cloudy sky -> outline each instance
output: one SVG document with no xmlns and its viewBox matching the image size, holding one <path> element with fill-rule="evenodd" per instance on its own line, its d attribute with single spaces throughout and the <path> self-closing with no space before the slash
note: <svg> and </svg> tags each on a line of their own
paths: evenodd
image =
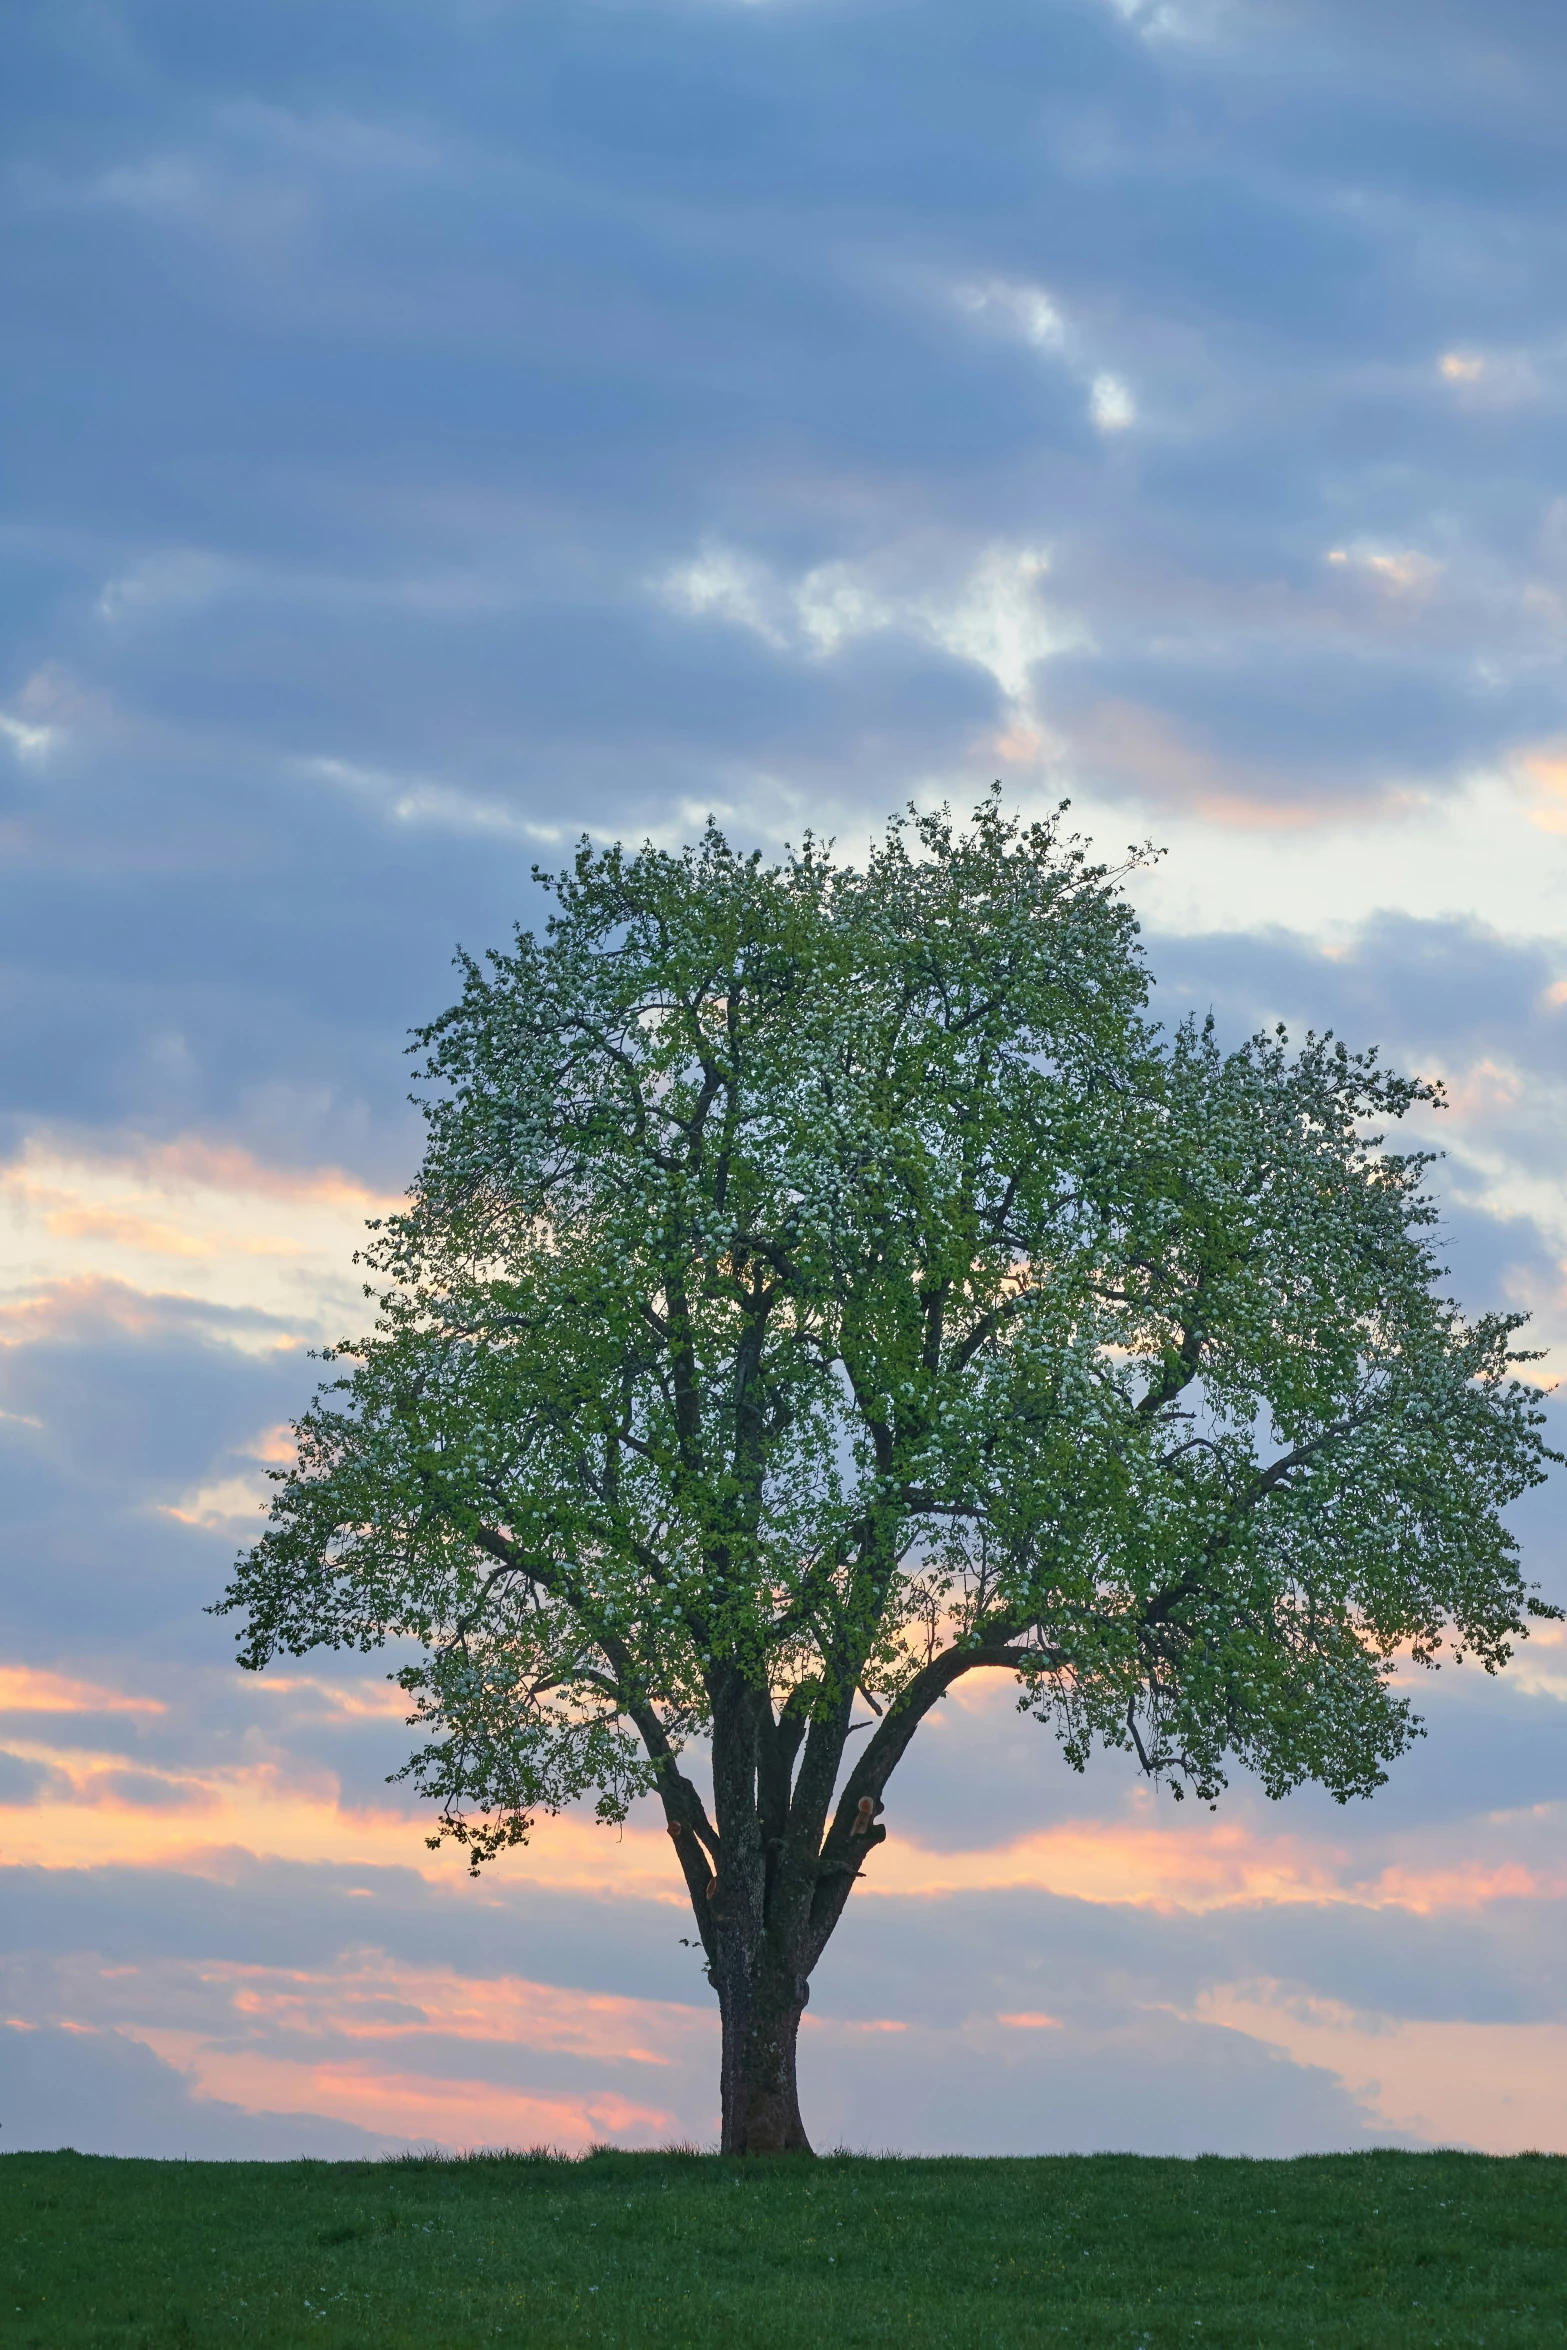
<svg viewBox="0 0 1567 2350">
<path fill-rule="evenodd" d="M 239 1677 L 213 1598 L 314 1379 L 306 1350 L 361 1323 L 354 1239 L 416 1165 L 402 1042 L 453 993 L 449 956 L 537 919 L 533 860 L 559 861 L 579 832 L 679 842 L 712 810 L 747 843 L 828 830 L 849 854 L 905 798 L 1073 804 L 1107 852 L 1151 836 L 1169 855 L 1135 884 L 1163 1012 L 1328 1025 L 1450 1085 L 1439 1182 L 1454 1286 L 1467 1303 L 1520 1305 L 1567 1369 L 1567 900 L 1567 183 L 1560 0 L 160 0 L 15 0 L 4 84 L 0 737 L 0 1450 L 5 1498 L 0 1628 L 0 2144 L 197 2154 L 715 2136 L 716 2029 L 656 1821 L 614 1835 L 567 1817 L 473 1887 L 386 1776 L 405 1752 L 400 1699 L 362 1662 Z M 1218 1812 L 1170 1809 L 1113 1757 L 1079 1781 L 1001 1692 L 963 1700 L 923 1735 L 893 1791 L 890 1837 L 819 1973 L 803 2051 L 807 2119 L 822 2145 L 1286 2152 L 1380 2142 L 1566 2147 L 1567 1642 L 1547 1627 L 1500 1682 L 1449 1670 L 1422 1692 L 1430 1736 L 1369 1806 L 1233 1792 Z M 1532 1574 L 1567 1599 L 1567 1473 L 1517 1517 Z"/>
</svg>

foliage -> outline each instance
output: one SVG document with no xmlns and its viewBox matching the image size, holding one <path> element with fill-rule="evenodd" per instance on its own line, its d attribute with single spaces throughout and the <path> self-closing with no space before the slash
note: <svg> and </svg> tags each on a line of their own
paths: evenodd
<svg viewBox="0 0 1567 2350">
<path fill-rule="evenodd" d="M 581 2162 L 522 2157 L 378 2164 L 119 2163 L 58 2154 L 0 2157 L 0 2260 L 8 2341 L 31 2350 L 167 2350 L 172 2343 L 234 2343 L 241 2350 L 420 2350 L 512 2342 L 584 2350 L 715 2350 L 741 2339 L 767 2350 L 902 2343 L 1013 2350 L 1060 2342 L 1086 2350 L 1168 2350 L 1200 2340 L 1210 2350 L 1359 2350 L 1372 2340 L 1410 2350 L 1521 2350 L 1561 2339 L 1567 2312 L 1559 2249 L 1567 2216 L 1567 2164 L 1558 2158 L 1377 2153 L 1276 2162 L 1112 2156 L 978 2161 L 841 2158 L 760 2166 L 661 2154 L 601 2154 Z"/>
</svg>

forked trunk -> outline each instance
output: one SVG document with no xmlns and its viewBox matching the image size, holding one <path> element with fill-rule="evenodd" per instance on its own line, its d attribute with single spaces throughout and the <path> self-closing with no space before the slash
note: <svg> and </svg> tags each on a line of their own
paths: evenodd
<svg viewBox="0 0 1567 2350">
<path fill-rule="evenodd" d="M 756 1983 L 741 1979 L 720 1991 L 722 2027 L 721 2089 L 722 2097 L 721 2152 L 727 2155 L 758 2155 L 794 2151 L 811 2153 L 798 2102 L 796 2059 L 798 2034 L 806 1996 L 805 1986 L 764 1980 Z"/>
</svg>

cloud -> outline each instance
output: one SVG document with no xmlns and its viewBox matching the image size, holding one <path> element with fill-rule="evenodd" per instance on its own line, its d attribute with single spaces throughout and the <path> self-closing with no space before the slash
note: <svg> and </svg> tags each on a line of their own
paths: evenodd
<svg viewBox="0 0 1567 2350">
<path fill-rule="evenodd" d="M 299 1339 L 277 1319 L 261 1310 L 206 1301 L 182 1293 L 146 1291 L 112 1277 L 83 1276 L 47 1281 L 0 1300 L 0 1349 L 19 1350 L 57 1341 L 69 1343 L 89 1339 L 145 1340 L 166 1336 L 202 1343 L 230 1344 L 240 1351 L 270 1354 L 295 1349 Z M 19 1424 L 43 1426 L 33 1415 L 10 1414 Z"/>
<path fill-rule="evenodd" d="M 4 1963 L 3 1992 L 20 2025 L 151 2048 L 180 2073 L 214 2114 L 307 2114 L 459 2144 L 549 2140 L 578 2148 L 597 2136 L 637 2145 L 679 2134 L 711 2139 L 716 2021 L 711 2005 L 587 1994 L 506 1975 L 413 1966 L 360 1944 L 328 1966 L 273 1968 L 251 1962 L 24 1958 Z M 1217 2145 L 1267 2153 L 1304 2128 L 1316 2144 L 1367 2143 L 1377 2126 L 1369 2108 L 1344 2093 L 1326 2070 L 1301 2071 L 1256 2038 L 1150 2007 L 1129 2026 L 1074 2009 L 1068 2021 L 1033 2009 L 929 2019 L 897 2014 L 898 1986 L 886 1982 L 895 2012 L 848 2013 L 824 1983 L 802 2036 L 802 2069 L 819 2139 L 863 2137 L 867 2124 L 909 2151 L 972 2150 L 1042 2151 L 1120 2143 L 1124 2133 L 1179 2151 Z M 1181 2121 L 1173 2090 L 1202 2080 L 1202 2094 Z M 920 1921 L 910 1918 L 916 1944 L 932 1950 Z M 1085 2092 L 1098 2078 L 1098 2108 Z"/>
<path fill-rule="evenodd" d="M 1203 1997 L 1197 2012 L 1203 2019 L 1286 2051 L 1294 2062 L 1329 2070 L 1386 2123 L 1429 2142 L 1461 2142 L 1484 2152 L 1504 2155 L 1525 2146 L 1552 2146 L 1561 2138 L 1560 2083 L 1567 2071 L 1567 2024 L 1433 2023 L 1369 2016 L 1328 2001 L 1299 1996 L 1286 1986 L 1265 1982 L 1224 1986 Z"/>
<path fill-rule="evenodd" d="M 914 1841 L 887 1847 L 863 1890 L 863 1898 L 932 1896 L 1024 1886 L 1082 1900 L 1177 1908 L 1195 1913 L 1265 1904 L 1400 1906 L 1423 1914 L 1520 1898 L 1551 1899 L 1567 1896 L 1567 1863 L 1554 1856 L 1560 1824 L 1553 1821 L 1545 1866 L 1500 1857 L 1482 1866 L 1467 1851 L 1447 1867 L 1392 1862 L 1369 1873 L 1362 1852 L 1292 1835 L 1285 1827 L 1231 1821 L 1198 1823 L 1196 1831 L 1150 1820 L 1146 1825 L 1100 1818 L 1061 1826 L 999 1848 L 931 1854 Z M 1530 1807 L 1527 1842 L 1543 1846 L 1541 1807 Z"/>
<path fill-rule="evenodd" d="M 80 2153 L 172 2159 L 360 2159 L 409 2149 L 408 2136 L 331 2120 L 306 2112 L 258 2112 L 195 2094 L 187 2075 L 120 2032 L 23 2026 L 0 2022 L 0 2097 L 4 2106 L 7 2150 L 17 2152 L 72 2147 Z"/>
<path fill-rule="evenodd" d="M 1525 350 L 1481 352 L 1466 349 L 1444 352 L 1438 363 L 1439 375 L 1468 411 L 1508 411 L 1545 397 L 1545 389 L 1534 356 Z"/>
<path fill-rule="evenodd" d="M 1036 349 L 1060 351 L 1068 347 L 1069 331 L 1057 305 L 1044 288 L 1028 282 L 991 278 L 957 285 L 952 294 L 959 307 L 978 318 L 994 320 Z"/>
<path fill-rule="evenodd" d="M 49 1763 L 0 1747 L 0 1805 L 7 1809 L 24 1808 L 43 1801 L 46 1797 L 69 1792 L 69 1781 Z"/>
<path fill-rule="evenodd" d="M 140 1695 L 128 1694 L 53 1672 L 21 1666 L 0 1666 L 0 1713 L 129 1713 L 162 1715 L 167 1709 L 162 1700 Z"/>
<path fill-rule="evenodd" d="M 1506 2107 L 1531 2022 L 1559 2016 L 1558 1917 L 1515 1903 L 1453 1923 L 1400 1910 L 1247 1909 L 1206 1918 L 1018 1891 L 853 1904 L 815 1984 L 801 2064 L 817 2140 L 937 2150 L 1040 2151 L 1113 2145 L 1267 2153 L 1423 2137 L 1400 2098 L 1424 2064 L 1429 2135 L 1505 2141 Z M 235 1861 L 197 1878 L 124 1868 L 10 1873 L 0 1983 L 10 2013 L 48 2028 L 60 2018 L 159 2048 L 212 2096 L 387 2125 L 387 2097 L 406 2098 L 404 2129 L 455 2145 L 522 2135 L 712 2135 L 714 2015 L 696 1965 L 679 1944 L 681 1911 L 630 1896 L 534 1886 L 522 1869 L 477 1886 L 412 1879 L 406 1871 Z M 1502 2063 L 1490 2092 L 1476 2064 L 1490 2027 Z M 1544 2088 L 1556 2075 L 1555 2038 L 1537 2033 Z M 1327 2035 L 1290 2053 L 1299 2018 Z M 1373 2042 L 1405 2051 L 1378 2076 Z"/>
<path fill-rule="evenodd" d="M 558 843 L 565 837 L 561 826 L 530 821 L 506 804 L 463 791 L 432 777 L 402 776 L 365 768 L 337 759 L 318 757 L 301 762 L 305 773 L 364 797 L 392 822 L 416 826 L 430 825 L 463 833 L 495 833 L 539 845 Z"/>
<path fill-rule="evenodd" d="M 870 2152 L 1030 2154 L 1129 2150 L 1165 2155 L 1242 2154 L 1259 2157 L 1397 2143 L 1404 2138 L 1326 2071 L 1284 2065 L 1273 2051 L 1244 2035 L 1198 2025 L 1177 2029 L 1149 2015 L 1113 2033 L 1076 2035 L 1069 2041 L 1049 2032 L 1021 2033 L 997 2020 L 926 2028 L 917 2065 L 907 2064 L 901 2043 L 853 2039 L 843 2030 L 802 2035 L 800 2070 L 803 2099 L 823 2143 L 837 2140 Z M 978 2071 L 985 2087 L 982 2103 L 964 2089 Z"/>
<path fill-rule="evenodd" d="M 9 1211 L 7 1236 L 0 1252 L 0 1281 L 34 1290 L 35 1299 L 0 1308 L 0 1329 L 46 1311 L 42 1295 L 84 1298 L 87 1283 L 104 1303 L 119 1297 L 121 1312 L 135 1312 L 125 1290 L 139 1279 L 150 1298 L 166 1295 L 227 1310 L 236 1341 L 245 1316 L 263 1316 L 318 1333 L 347 1310 L 359 1286 L 351 1264 L 369 1219 L 399 1209 L 402 1199 L 373 1191 L 335 1169 L 279 1170 L 240 1150 L 184 1135 L 160 1144 L 133 1138 L 116 1152 L 107 1137 L 89 1146 L 36 1133 L 0 1169 L 0 1199 Z"/>
<path fill-rule="evenodd" d="M 1559 742 L 1548 742 L 1515 752 L 1512 765 L 1521 785 L 1534 802 L 1528 811 L 1530 823 L 1548 834 L 1567 832 L 1567 809 L 1559 804 L 1567 800 L 1567 749 Z"/>
<path fill-rule="evenodd" d="M 1014 722 L 1030 714 L 1037 667 L 1083 641 L 1081 623 L 1046 606 L 1038 589 L 1051 568 L 1048 549 L 996 543 L 936 589 L 910 587 L 911 552 L 897 549 L 865 562 L 831 562 L 792 580 L 777 577 L 764 563 L 715 542 L 654 582 L 664 602 L 696 621 L 716 621 L 749 631 L 775 652 L 798 659 L 831 660 L 864 638 L 889 630 L 912 636 L 952 659 L 969 663 L 990 676 Z"/>
<path fill-rule="evenodd" d="M 1509 1669 L 1513 1686 L 1532 1695 L 1545 1695 L 1567 1703 L 1567 1628 L 1559 1624 L 1543 1624 L 1534 1628 L 1528 1646 Z"/>
<path fill-rule="evenodd" d="M 1273 803 L 1282 822 L 1265 822 L 1267 770 L 1257 799 L 1238 793 L 1237 823 L 1216 822 L 1211 794 L 1235 773 L 1204 761 L 1189 772 L 1195 791 L 1190 807 L 1171 794 L 1161 806 L 1147 784 L 1129 804 L 1107 805 L 1092 787 L 1074 799 L 1078 814 L 1099 838 L 1123 837 L 1129 821 L 1155 824 L 1166 855 L 1158 867 L 1135 882 L 1132 889 L 1151 926 L 1167 936 L 1226 930 L 1239 937 L 1284 928 L 1329 941 L 1383 918 L 1409 917 L 1441 927 L 1472 920 L 1506 935 L 1536 940 L 1556 936 L 1561 870 L 1557 851 L 1537 851 L 1514 785 L 1500 773 L 1477 773 L 1461 795 L 1437 804 L 1406 791 L 1397 777 L 1384 777 L 1358 797 L 1315 802 L 1289 779 L 1300 821 L 1291 823 L 1288 804 Z M 1133 737 L 1140 758 L 1148 758 L 1148 734 Z M 1085 768 L 1091 773 L 1094 739 L 1090 722 Z M 1275 835 L 1282 830 L 1292 835 L 1284 854 Z M 1148 762 L 1161 781 L 1172 772 Z"/>
<path fill-rule="evenodd" d="M 1129 793 L 1145 804 L 1166 809 L 1173 803 L 1202 821 L 1240 830 L 1289 833 L 1331 822 L 1333 811 L 1291 789 L 1288 781 L 1252 764 L 1228 760 L 1159 711 L 1130 703 L 1109 701 L 1089 707 L 1075 723 L 1070 736 L 1070 767 L 1089 785 Z"/>
<path fill-rule="evenodd" d="M 1088 414 L 1097 431 L 1113 434 L 1126 430 L 1137 421 L 1137 406 L 1131 391 L 1119 375 L 1085 363 L 1081 336 L 1073 329 L 1050 294 L 1035 283 L 994 277 L 958 283 L 951 296 L 961 310 L 1032 347 L 1067 361 L 1075 375 L 1086 384 Z"/>
<path fill-rule="evenodd" d="M 147 554 L 126 576 L 109 580 L 99 592 L 98 616 L 111 625 L 119 625 L 143 615 L 176 616 L 184 611 L 207 606 L 245 577 L 242 568 L 201 549 L 170 549 Z"/>
<path fill-rule="evenodd" d="M 199 2065 L 200 2078 L 215 2099 L 252 2114 L 279 2106 L 362 2131 L 366 2140 L 384 2143 L 393 2132 L 411 2131 L 415 2141 L 461 2150 L 487 2146 L 555 2146 L 576 2154 L 606 2140 L 650 2148 L 680 2136 L 679 2119 L 671 2108 L 605 2089 L 562 2095 L 535 2094 L 480 2078 L 437 2077 L 398 2069 L 377 2058 L 307 2063 L 228 2050 L 210 2052 Z M 170 2051 L 187 2051 L 186 2035 L 157 2036 Z"/>
<path fill-rule="evenodd" d="M 1126 430 L 1135 422 L 1137 413 L 1133 396 L 1124 382 L 1114 374 L 1100 373 L 1093 378 L 1090 396 L 1090 412 L 1095 425 L 1102 433 L 1115 433 Z"/>
<path fill-rule="evenodd" d="M 1361 544 L 1350 548 L 1331 548 L 1326 557 L 1328 564 L 1355 568 L 1394 598 L 1412 598 L 1431 594 L 1441 580 L 1445 564 L 1417 549 L 1379 549 Z"/>
<path fill-rule="evenodd" d="M 1235 0 L 1101 0 L 1147 43 L 1213 40 L 1225 29 L 1235 13 Z"/>
<path fill-rule="evenodd" d="M 0 965 L 0 1443 L 7 1465 L 7 1835 L 40 1865 L 1 1926 L 74 1975 L 25 1981 L 32 2110 L 138 2150 L 290 2151 L 314 2113 L 324 2149 L 435 2135 L 712 2126 L 704 2000 L 661 1835 L 639 1815 L 619 1843 L 572 1816 L 481 1890 L 424 1849 L 419 1811 L 383 1784 L 407 1740 L 383 1659 L 241 1680 L 205 1615 L 312 1379 L 301 1348 L 363 1319 L 352 1247 L 418 1164 L 402 1044 L 454 991 L 448 958 L 538 919 L 531 861 L 580 834 L 679 842 L 713 808 L 745 842 L 864 829 L 911 794 L 968 804 L 998 771 L 1027 812 L 1062 796 L 1108 853 L 1152 830 L 1172 853 L 1134 883 L 1166 1013 L 1213 1003 L 1228 1036 L 1275 1016 L 1332 1023 L 1452 1082 L 1440 1238 L 1466 1302 L 1530 1302 L 1553 1344 L 1567 1339 L 1560 1082 L 1567 525 L 1553 489 L 1567 374 L 1556 245 L 1561 23 L 1523 0 L 1262 9 L 1149 0 L 860 9 L 444 10 L 417 0 L 368 48 L 327 0 L 315 44 L 217 12 L 202 43 L 137 4 L 86 54 L 67 10 L 29 12 L 4 93 L 9 335 L 28 386 L 3 549 L 12 668 L 0 681 L 5 956 Z M 1447 1674 L 1424 1696 L 1433 1735 L 1364 1811 L 1256 1800 L 1176 1823 L 1112 1770 L 1080 1783 L 992 1708 L 954 1706 L 894 1789 L 893 1834 L 818 1983 L 805 2065 L 824 2131 L 911 2144 L 1355 2145 L 1384 2129 L 1509 2143 L 1507 2112 L 1479 2084 L 1560 2080 L 1561 1647 L 1541 1640 L 1497 1686 Z M 1561 1590 L 1562 1517 L 1552 1488 L 1518 1509 L 1528 1568 Z M 546 2045 L 577 1994 L 615 2001 L 592 2049 Z M 141 1973 L 119 2008 L 106 1974 L 134 1944 Z"/>
<path fill-rule="evenodd" d="M 51 726 L 27 722 L 10 713 L 0 711 L 0 735 L 9 743 L 17 758 L 26 763 L 42 762 L 59 738 L 59 730 Z"/>
</svg>

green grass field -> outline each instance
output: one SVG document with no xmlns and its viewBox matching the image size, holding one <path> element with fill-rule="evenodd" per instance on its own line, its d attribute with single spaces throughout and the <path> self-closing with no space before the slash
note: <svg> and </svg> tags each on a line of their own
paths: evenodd
<svg viewBox="0 0 1567 2350">
<path fill-rule="evenodd" d="M 1262 2350 L 1567 2343 L 1567 2158 L 1384 2153 L 1265 2162 L 1103 2156 L 1014 2160 L 799 2159 L 743 2164 L 698 2155 L 598 2153 L 578 2162 L 522 2155 L 377 2163 L 191 2164 L 36 2154 L 0 2157 L 0 2342 L 50 2349 L 165 2350 L 182 2345 L 316 2346 L 322 2350 L 450 2350 L 500 2342 L 655 2350 L 796 2350 L 864 2345 L 1114 2345 L 1116 2350 Z"/>
</svg>

